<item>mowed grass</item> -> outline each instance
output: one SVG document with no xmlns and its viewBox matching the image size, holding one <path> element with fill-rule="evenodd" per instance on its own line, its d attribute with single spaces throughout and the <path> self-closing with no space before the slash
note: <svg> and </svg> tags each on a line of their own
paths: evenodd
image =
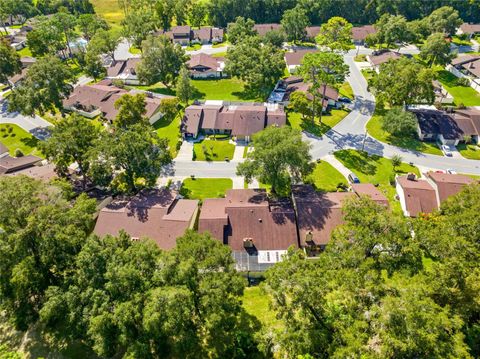
<svg viewBox="0 0 480 359">
<path fill-rule="evenodd" d="M 114 28 L 120 28 L 121 22 L 124 18 L 124 11 L 120 8 L 118 0 L 91 0 L 93 5 L 96 13 L 101 16 Z"/>
<path fill-rule="evenodd" d="M 467 144 L 463 143 L 456 146 L 461 155 L 467 159 L 480 160 L 480 149 L 477 145 L 471 144 Z"/>
<path fill-rule="evenodd" d="M 232 161 L 235 149 L 235 145 L 231 144 L 227 139 L 222 140 L 204 140 L 200 142 L 194 144 L 194 148 L 195 158 L 198 161 L 225 161 L 226 157 L 227 158 Z"/>
<path fill-rule="evenodd" d="M 395 136 L 383 130 L 382 126 L 385 114 L 389 110 L 384 110 L 376 109 L 374 115 L 367 124 L 367 132 L 373 137 L 382 142 L 399 147 L 429 154 L 443 156 L 442 152 L 434 142 L 427 142 L 421 141 L 412 135 L 402 136 L 404 137 Z"/>
<path fill-rule="evenodd" d="M 170 153 L 173 159 L 178 152 L 176 146 L 181 137 L 180 132 L 180 126 L 181 118 L 183 111 L 179 113 L 172 119 L 167 119 L 163 117 L 153 124 L 153 126 L 157 133 L 160 138 L 166 138 L 168 141 Z"/>
<path fill-rule="evenodd" d="M 197 91 L 194 98 L 201 100 L 214 100 L 237 101 L 243 102 L 260 101 L 264 100 L 246 92 L 243 81 L 235 78 L 230 78 L 228 79 L 222 79 L 194 80 L 190 81 Z"/>
<path fill-rule="evenodd" d="M 371 183 L 378 186 L 379 190 L 389 199 L 391 206 L 396 212 L 400 213 L 401 211 L 399 202 L 394 199 L 396 192 L 394 182 L 395 174 L 404 174 L 412 172 L 419 176 L 421 175 L 417 167 L 402 162 L 401 166 L 397 167 L 395 173 L 391 160 L 386 158 L 374 155 L 368 155 L 368 153 L 354 150 L 341 150 L 334 153 L 335 157 L 354 173 L 357 175 L 361 183 Z"/>
<path fill-rule="evenodd" d="M 37 147 L 40 141 L 29 133 L 25 131 L 17 125 L 13 124 L 0 124 L 0 142 L 6 146 L 9 150 L 10 155 L 14 155 L 16 148 L 20 149 L 24 155 L 32 154 L 40 157 L 44 157 L 41 152 Z M 12 128 L 11 132 L 8 132 L 8 128 Z"/>
<path fill-rule="evenodd" d="M 348 82 L 345 82 L 340 86 L 339 91 L 340 96 L 345 97 L 352 99 L 354 98 L 353 90 Z"/>
<path fill-rule="evenodd" d="M 180 190 L 180 194 L 186 198 L 191 199 L 197 199 L 202 200 L 206 198 L 217 198 L 224 197 L 227 190 L 232 189 L 233 185 L 233 181 L 228 178 L 188 178 L 183 181 L 182 186 Z"/>
<path fill-rule="evenodd" d="M 320 136 L 327 132 L 336 125 L 348 115 L 349 110 L 339 109 L 333 109 L 328 113 L 323 115 L 321 125 L 319 122 L 319 118 L 317 117 L 314 122 L 310 118 L 302 119 L 301 114 L 294 112 L 289 112 L 288 117 L 288 122 L 293 129 L 297 129 L 301 131 L 305 131 L 310 133 L 316 136 Z"/>
<path fill-rule="evenodd" d="M 276 313 L 270 308 L 269 303 L 269 298 L 268 294 L 264 293 L 259 286 L 245 288 L 243 297 L 242 298 L 243 307 L 247 313 L 257 318 L 260 323 L 268 330 L 278 330 L 282 329 L 283 325 L 281 321 L 276 318 Z"/>
<path fill-rule="evenodd" d="M 475 90 L 469 86 L 458 86 L 457 84 L 458 78 L 447 70 L 442 69 L 436 71 L 439 80 L 443 85 L 448 92 L 454 97 L 454 102 L 457 106 L 460 104 L 467 106 L 480 106 L 480 94 Z"/>
<path fill-rule="evenodd" d="M 312 173 L 306 177 L 305 182 L 310 183 L 319 191 L 330 192 L 336 191 L 339 185 L 343 185 L 347 186 L 347 181 L 343 175 L 329 163 L 325 161 L 321 161 L 315 165 L 315 167 Z"/>
</svg>

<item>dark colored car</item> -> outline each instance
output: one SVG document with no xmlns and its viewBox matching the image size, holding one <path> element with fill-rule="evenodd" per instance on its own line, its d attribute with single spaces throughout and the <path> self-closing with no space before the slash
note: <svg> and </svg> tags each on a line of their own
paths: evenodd
<svg viewBox="0 0 480 359">
<path fill-rule="evenodd" d="M 358 177 L 353 173 L 350 173 L 348 176 L 348 181 L 353 184 L 361 183 L 360 182 L 360 181 Z"/>
</svg>

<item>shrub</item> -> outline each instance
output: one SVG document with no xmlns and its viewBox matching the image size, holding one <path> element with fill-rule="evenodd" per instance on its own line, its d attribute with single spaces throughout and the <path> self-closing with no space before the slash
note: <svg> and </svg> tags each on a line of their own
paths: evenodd
<svg viewBox="0 0 480 359">
<path fill-rule="evenodd" d="M 12 133 L 13 131 L 13 127 L 9 126 L 8 125 L 7 130 L 8 133 Z"/>
<path fill-rule="evenodd" d="M 14 153 L 15 157 L 23 157 L 24 155 L 24 154 L 21 149 L 17 148 Z"/>
<path fill-rule="evenodd" d="M 456 81 L 456 85 L 459 86 L 467 87 L 470 86 L 470 82 L 469 79 L 465 78 L 458 78 Z"/>
<path fill-rule="evenodd" d="M 6 128 L 5 127 L 1 127 L 0 130 L 1 132 L 5 132 L 6 130 Z"/>
<path fill-rule="evenodd" d="M 183 143 L 183 140 L 179 139 L 176 144 L 176 150 L 179 151 Z"/>
<path fill-rule="evenodd" d="M 417 126 L 417 121 L 415 115 L 400 108 L 395 108 L 388 112 L 385 116 L 383 120 L 382 127 L 383 130 L 393 135 L 401 135 L 403 136 L 415 134 Z"/>
<path fill-rule="evenodd" d="M 461 102 L 457 104 L 457 108 L 460 109 L 464 109 L 467 107 Z"/>
</svg>

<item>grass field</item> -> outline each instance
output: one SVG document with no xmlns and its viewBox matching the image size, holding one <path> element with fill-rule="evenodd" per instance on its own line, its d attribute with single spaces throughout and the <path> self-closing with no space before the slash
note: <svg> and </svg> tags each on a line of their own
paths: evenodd
<svg viewBox="0 0 480 359">
<path fill-rule="evenodd" d="M 327 192 L 331 192 L 336 191 L 339 184 L 347 185 L 347 181 L 343 175 L 330 164 L 326 161 L 322 161 L 316 164 L 313 171 L 305 180 L 306 183 L 310 183 L 314 185 L 317 190 Z"/>
<path fill-rule="evenodd" d="M 383 120 L 387 110 L 376 109 L 374 115 L 367 124 L 366 128 L 369 134 L 373 137 L 382 142 L 400 147 L 425 153 L 443 156 L 442 152 L 435 143 L 429 142 L 424 142 L 417 139 L 410 135 L 404 137 L 394 136 L 382 129 Z"/>
<path fill-rule="evenodd" d="M 29 48 L 27 47 L 26 47 L 22 49 L 18 51 L 17 50 L 17 54 L 21 57 L 32 57 L 32 54 Z"/>
<path fill-rule="evenodd" d="M 357 55 L 354 57 L 354 61 L 359 62 L 366 62 L 367 60 L 366 55 L 364 54 L 360 54 L 362 55 Z"/>
<path fill-rule="evenodd" d="M 280 330 L 283 326 L 282 322 L 276 318 L 275 312 L 269 307 L 269 298 L 268 294 L 263 293 L 262 289 L 258 286 L 244 288 L 244 294 L 242 299 L 243 307 L 247 313 L 257 318 L 262 325 L 267 329 L 272 330 Z"/>
<path fill-rule="evenodd" d="M 192 80 L 192 85 L 197 89 L 196 99 L 205 100 L 215 100 L 238 101 L 260 101 L 263 100 L 245 92 L 244 83 L 240 80 L 233 78 L 229 79 L 209 80 Z"/>
<path fill-rule="evenodd" d="M 215 198 L 224 197 L 227 190 L 233 188 L 233 183 L 231 179 L 227 178 L 188 178 L 183 181 L 181 189 L 180 194 L 189 199 L 197 199 L 202 200 L 206 198 Z"/>
<path fill-rule="evenodd" d="M 465 144 L 463 143 L 456 146 L 461 155 L 466 158 L 476 160 L 480 160 L 480 149 L 477 145 L 469 144 Z"/>
<path fill-rule="evenodd" d="M 224 140 L 204 140 L 200 142 L 194 144 L 194 148 L 195 158 L 198 161 L 225 161 L 225 157 L 232 161 L 235 149 L 235 145 L 229 143 L 228 139 Z"/>
<path fill-rule="evenodd" d="M 354 173 L 356 174 L 362 183 L 371 183 L 378 186 L 378 187 L 386 196 L 389 200 L 392 207 L 395 211 L 399 212 L 401 211 L 399 202 L 394 199 L 395 193 L 396 193 L 395 188 L 390 182 L 394 180 L 395 173 L 390 159 L 374 155 L 370 155 L 354 150 L 342 150 L 334 153 L 335 157 Z M 396 174 L 403 174 L 413 172 L 419 177 L 420 173 L 417 168 L 406 163 L 402 163 L 402 165 L 396 168 Z"/>
<path fill-rule="evenodd" d="M 341 109 L 332 109 L 329 114 L 324 114 L 322 117 L 322 124 L 319 124 L 318 117 L 314 123 L 308 119 L 303 120 L 301 114 L 294 112 L 290 112 L 288 115 L 288 122 L 292 128 L 308 132 L 316 136 L 320 136 L 329 131 L 333 127 L 341 121 L 349 112 L 349 111 Z"/>
<path fill-rule="evenodd" d="M 352 99 L 354 98 L 353 90 L 348 82 L 344 82 L 340 87 L 339 90 L 340 96 L 345 97 Z"/>
<path fill-rule="evenodd" d="M 439 80 L 443 85 L 448 92 L 454 97 L 454 102 L 457 106 L 460 104 L 467 106 L 480 106 L 480 93 L 479 93 L 469 86 L 458 86 L 457 83 L 458 78 L 454 75 L 448 71 L 443 69 L 444 70 L 437 70 L 436 72 Z"/>
<path fill-rule="evenodd" d="M 121 22 L 124 18 L 124 14 L 123 10 L 119 6 L 118 0 L 91 0 L 92 3 L 97 14 L 105 18 L 108 23 L 114 28 L 119 27 Z"/>
<path fill-rule="evenodd" d="M 172 158 L 176 157 L 177 151 L 176 147 L 180 137 L 180 126 L 181 118 L 183 111 L 177 114 L 174 119 L 170 119 L 161 118 L 153 125 L 159 137 L 168 139 L 169 147 Z"/>
<path fill-rule="evenodd" d="M 2 143 L 9 149 L 9 153 L 13 156 L 17 148 L 22 151 L 24 155 L 32 154 L 37 156 L 44 157 L 41 153 L 36 147 L 40 141 L 34 137 L 30 134 L 18 126 L 14 124 L 0 124 L 0 142 Z M 8 128 L 12 128 L 12 132 L 8 132 Z"/>
</svg>

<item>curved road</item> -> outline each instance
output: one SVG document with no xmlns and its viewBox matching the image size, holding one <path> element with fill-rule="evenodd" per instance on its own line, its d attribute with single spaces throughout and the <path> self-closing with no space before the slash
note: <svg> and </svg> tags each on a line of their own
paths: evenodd
<svg viewBox="0 0 480 359">
<path fill-rule="evenodd" d="M 350 73 L 347 79 L 353 90 L 355 100 L 352 111 L 338 124 L 321 137 L 316 137 L 308 133 L 303 134 L 305 140 L 311 143 L 312 147 L 311 154 L 314 159 L 320 159 L 338 150 L 351 148 L 361 150 L 364 143 L 364 149 L 370 153 L 389 158 L 399 154 L 405 162 L 411 162 L 415 165 L 423 168 L 444 170 L 451 169 L 461 173 L 467 173 L 480 175 L 480 161 L 432 155 L 405 149 L 383 143 L 366 134 L 366 125 L 374 113 L 375 107 L 375 98 L 367 89 L 367 82 L 354 62 L 355 50 L 351 50 L 345 57 L 345 62 L 350 66 Z M 165 175 L 186 176 L 193 174 L 198 177 L 236 177 L 235 171 L 237 162 L 233 161 L 229 163 L 219 162 L 198 162 L 175 160 L 172 166 Z"/>
</svg>

